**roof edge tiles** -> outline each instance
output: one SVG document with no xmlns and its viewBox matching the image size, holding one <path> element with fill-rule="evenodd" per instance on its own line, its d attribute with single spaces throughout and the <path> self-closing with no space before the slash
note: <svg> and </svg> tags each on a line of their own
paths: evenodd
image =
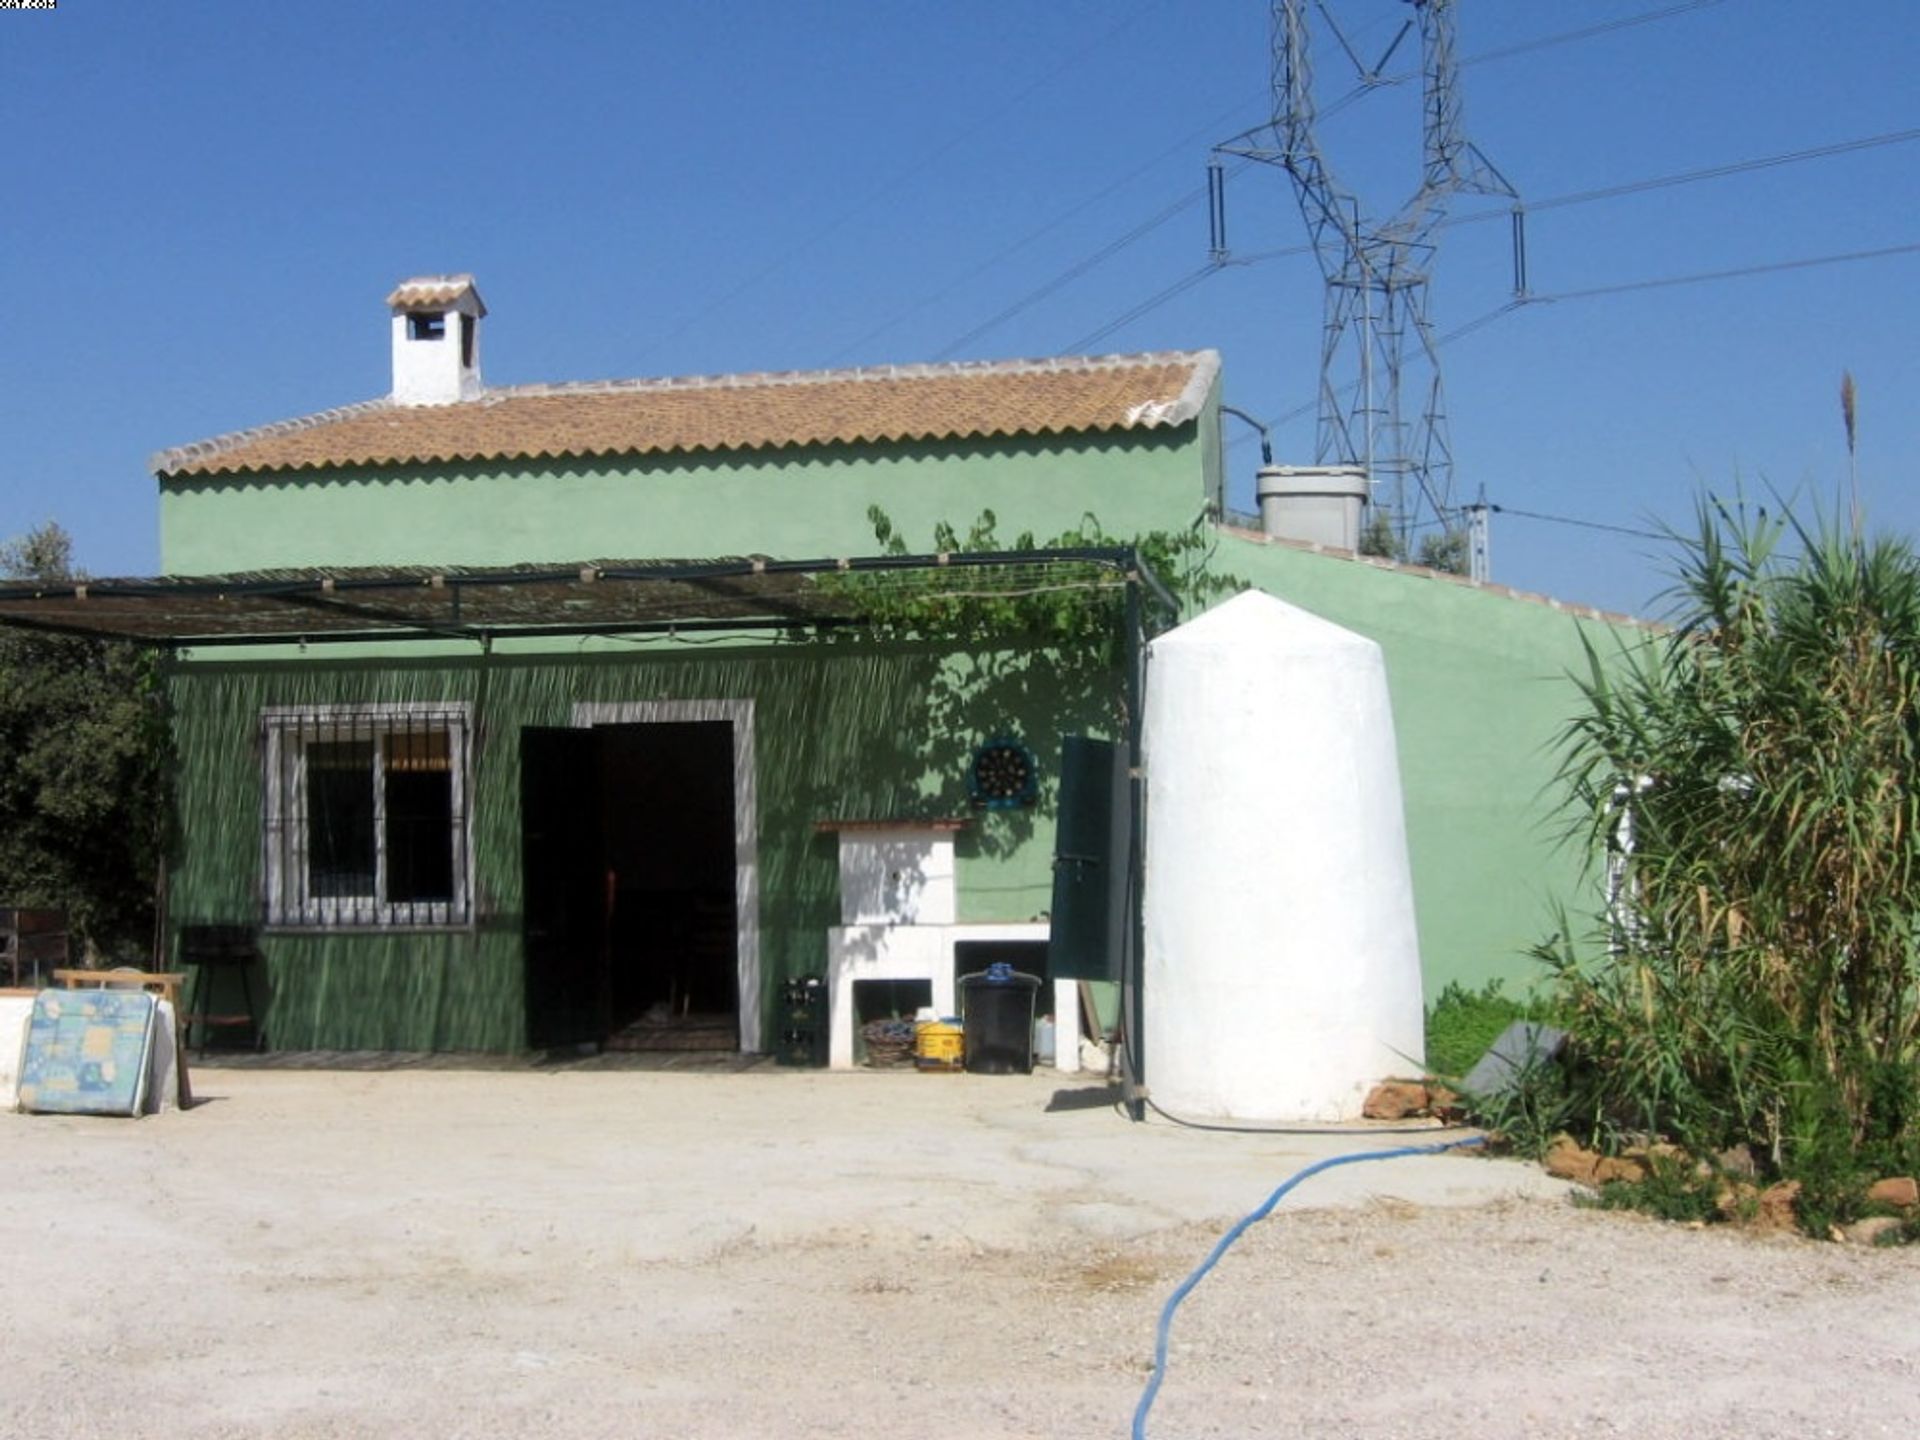
<svg viewBox="0 0 1920 1440">
<path fill-rule="evenodd" d="M 1138 369 L 1169 365 L 1190 365 L 1204 382 L 1193 397 L 1193 409 L 1181 418 L 1191 418 L 1218 369 L 1221 357 L 1214 349 L 1169 351 L 975 361 L 934 362 L 874 365 L 825 370 L 772 371 L 526 384 L 488 389 L 479 404 L 530 396 L 756 388 L 771 386 L 1074 373 Z"/>
<path fill-rule="evenodd" d="M 483 316 L 487 313 L 476 287 L 474 276 L 469 273 L 416 276 L 400 282 L 386 298 L 385 305 L 394 310 L 407 311 L 444 309 L 467 295 L 471 295 L 478 313 Z"/>
<path fill-rule="evenodd" d="M 1220 374 L 1219 352 L 1206 349 L 1081 357 L 869 366 L 838 370 L 770 372 L 536 384 L 490 388 L 474 399 L 436 406 L 399 406 L 382 397 L 158 451 L 148 461 L 152 474 L 168 476 L 299 470 L 358 465 L 775 448 L 786 445 L 896 442 L 1178 427 L 1199 415 Z M 855 419 L 806 414 L 804 402 L 792 406 L 784 428 L 757 414 L 750 422 L 720 412 L 731 403 L 780 397 L 801 402 L 796 390 L 870 385 L 887 389 Z M 915 406 L 922 385 L 942 387 L 947 405 Z M 1032 394 L 1007 395 L 1005 386 L 1027 376 L 1041 382 Z M 1139 373 L 1141 385 L 1098 386 L 1102 378 L 1123 382 L 1128 373 Z M 577 411 L 565 413 L 569 401 L 594 407 L 593 424 Z M 689 409 L 703 404 L 716 412 L 705 427 Z"/>
<path fill-rule="evenodd" d="M 1244 541 L 1333 558 L 1380 570 L 1398 572 L 1414 578 L 1435 581 L 1478 591 L 1504 599 L 1546 607 L 1580 619 L 1598 621 L 1620 627 L 1666 633 L 1672 628 L 1665 622 L 1560 599 L 1543 593 L 1523 590 L 1489 580 L 1480 580 L 1453 572 L 1292 537 L 1270 535 L 1260 530 L 1225 522 L 1216 522 L 1214 529 Z"/>
<path fill-rule="evenodd" d="M 380 397 L 339 406 L 311 414 L 231 432 L 153 453 L 148 460 L 149 472 L 156 475 L 180 473 L 197 468 L 201 463 L 258 441 L 288 435 L 358 417 L 372 415 L 395 408 L 390 398 Z"/>
</svg>

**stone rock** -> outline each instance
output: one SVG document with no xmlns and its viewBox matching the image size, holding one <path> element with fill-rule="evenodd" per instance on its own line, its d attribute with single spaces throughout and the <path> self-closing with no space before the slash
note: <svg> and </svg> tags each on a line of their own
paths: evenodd
<svg viewBox="0 0 1920 1440">
<path fill-rule="evenodd" d="M 1688 1152 L 1676 1145 L 1666 1142 L 1655 1142 L 1641 1147 L 1631 1147 L 1624 1153 L 1646 1160 L 1650 1167 L 1659 1163 L 1675 1170 L 1684 1170 L 1690 1168 L 1693 1159 Z"/>
<path fill-rule="evenodd" d="M 1602 1161 L 1601 1156 L 1581 1146 L 1569 1136 L 1561 1135 L 1555 1139 L 1544 1157 L 1544 1166 L 1550 1175 L 1588 1186 L 1597 1186 L 1596 1171 Z"/>
<path fill-rule="evenodd" d="M 1397 1120 L 1425 1114 L 1429 1103 L 1428 1089 L 1420 1082 L 1401 1080 L 1386 1080 L 1375 1086 L 1366 1098 L 1362 1112 L 1364 1119 Z"/>
<path fill-rule="evenodd" d="M 1644 1150 L 1615 1157 L 1605 1156 L 1581 1146 L 1569 1136 L 1561 1135 L 1554 1140 L 1543 1161 L 1549 1174 L 1594 1188 L 1610 1183 L 1640 1183 L 1647 1179 L 1650 1169 Z"/>
<path fill-rule="evenodd" d="M 1724 1173 L 1743 1179 L 1752 1179 L 1758 1174 L 1758 1168 L 1749 1146 L 1743 1142 L 1718 1153 L 1715 1158 L 1719 1167 Z"/>
<path fill-rule="evenodd" d="M 1634 1162 L 1639 1168 L 1639 1174 L 1624 1177 L 1638 1182 L 1646 1179 L 1657 1170 L 1663 1169 L 1671 1173 L 1686 1173 L 1694 1168 L 1693 1157 L 1678 1146 L 1662 1140 L 1628 1146 L 1622 1153 L 1622 1160 Z"/>
<path fill-rule="evenodd" d="M 1843 1228 L 1842 1235 L 1845 1241 L 1849 1243 L 1871 1246 L 1880 1243 L 1883 1236 L 1900 1231 L 1905 1222 L 1894 1216 L 1874 1216 L 1862 1219 Z"/>
<path fill-rule="evenodd" d="M 1617 1182 L 1637 1184 L 1643 1182 L 1648 1178 L 1649 1166 L 1642 1157 L 1631 1155 L 1601 1158 L 1594 1167 L 1592 1183 L 1597 1186 Z"/>
<path fill-rule="evenodd" d="M 1802 1188 L 1800 1181 L 1791 1180 L 1774 1184 L 1759 1193 L 1755 1223 L 1758 1228 L 1788 1230 L 1797 1228 L 1797 1200 Z"/>
<path fill-rule="evenodd" d="M 1744 1181 L 1736 1181 L 1731 1184 L 1723 1185 L 1716 1196 L 1716 1209 L 1723 1219 L 1731 1221 L 1743 1220 L 1757 1213 L 1759 1192 L 1755 1185 Z"/>
<path fill-rule="evenodd" d="M 1920 1183 L 1913 1177 L 1886 1177 L 1877 1181 L 1869 1188 L 1867 1197 L 1870 1202 L 1905 1209 L 1920 1205 Z"/>
</svg>

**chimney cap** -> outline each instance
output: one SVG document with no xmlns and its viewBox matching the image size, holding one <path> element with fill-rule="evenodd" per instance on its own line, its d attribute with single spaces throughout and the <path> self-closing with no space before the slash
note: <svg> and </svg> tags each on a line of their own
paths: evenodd
<svg viewBox="0 0 1920 1440">
<path fill-rule="evenodd" d="M 445 310 L 456 306 L 482 317 L 487 311 L 471 273 L 417 276 L 401 281 L 386 298 L 386 304 L 396 312 L 414 312 L 426 310 Z M 470 298 L 470 307 L 459 303 Z"/>
</svg>

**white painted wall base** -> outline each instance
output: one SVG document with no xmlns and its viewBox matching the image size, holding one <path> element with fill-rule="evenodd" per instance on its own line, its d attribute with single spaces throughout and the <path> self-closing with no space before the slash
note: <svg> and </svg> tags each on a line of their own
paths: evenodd
<svg viewBox="0 0 1920 1440">
<path fill-rule="evenodd" d="M 11 1111 L 16 1107 L 18 1075 L 23 1053 L 25 1034 L 32 1010 L 32 998 L 29 994 L 0 996 L 0 1109 Z"/>
<path fill-rule="evenodd" d="M 831 927 L 828 932 L 829 1066 L 835 1069 L 853 1069 L 854 983 L 865 980 L 924 980 L 931 984 L 933 1006 L 942 1016 L 956 1014 L 955 946 L 962 941 L 1046 942 L 1051 928 L 1045 921 L 940 925 L 866 925 Z M 1056 1069 L 1068 1074 L 1079 1070 L 1077 982 L 1070 980 L 1055 980 L 1054 997 Z"/>
</svg>

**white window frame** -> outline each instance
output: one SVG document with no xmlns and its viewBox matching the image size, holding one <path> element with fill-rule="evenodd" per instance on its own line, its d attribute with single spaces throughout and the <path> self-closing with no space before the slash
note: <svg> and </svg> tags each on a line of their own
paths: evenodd
<svg viewBox="0 0 1920 1440">
<path fill-rule="evenodd" d="M 472 706 L 465 702 L 397 702 L 265 708 L 262 712 L 262 869 L 265 924 L 272 928 L 442 929 L 471 927 L 473 883 Z M 451 788 L 452 897 L 446 901 L 388 901 L 385 758 L 386 735 L 440 728 L 448 733 Z M 372 897 L 316 896 L 308 894 L 307 743 L 369 739 L 373 740 L 375 883 Z"/>
<path fill-rule="evenodd" d="M 1610 811 L 1613 821 L 1607 847 L 1605 873 L 1605 912 L 1608 923 L 1609 952 L 1618 956 L 1639 939 L 1644 929 L 1644 921 L 1639 910 L 1640 888 L 1632 868 L 1635 848 L 1635 801 L 1638 796 L 1652 790 L 1654 782 L 1651 776 L 1640 775 L 1631 782 L 1621 780 L 1614 785 L 1610 798 Z"/>
</svg>

